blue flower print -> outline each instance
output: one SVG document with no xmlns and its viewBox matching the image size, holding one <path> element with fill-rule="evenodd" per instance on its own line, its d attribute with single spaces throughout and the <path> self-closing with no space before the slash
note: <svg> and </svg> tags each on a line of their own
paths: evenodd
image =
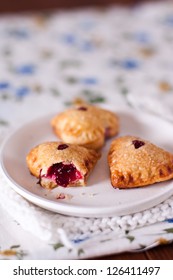
<svg viewBox="0 0 173 280">
<path fill-rule="evenodd" d="M 139 62 L 137 60 L 133 59 L 127 59 L 121 62 L 121 66 L 126 69 L 131 70 L 135 69 L 139 67 Z"/>
<path fill-rule="evenodd" d="M 169 219 L 165 220 L 169 223 L 173 223 L 173 218 L 171 218 Z"/>
<path fill-rule="evenodd" d="M 69 45 L 74 45 L 76 42 L 76 36 L 73 34 L 63 34 L 62 37 L 63 42 Z"/>
<path fill-rule="evenodd" d="M 90 41 L 82 41 L 79 46 L 80 50 L 85 52 L 89 52 L 94 50 L 94 44 Z"/>
<path fill-rule="evenodd" d="M 18 39 L 27 39 L 29 36 L 28 30 L 26 29 L 21 29 L 17 28 L 15 29 L 11 29 L 7 31 L 9 35 Z"/>
<path fill-rule="evenodd" d="M 82 79 L 81 78 L 81 82 L 86 85 L 94 85 L 98 84 L 98 82 L 97 78 L 93 77 L 87 77 Z"/>
<path fill-rule="evenodd" d="M 150 43 L 150 37 L 149 33 L 145 32 L 141 32 L 143 31 L 139 32 L 138 32 L 134 34 L 134 36 L 135 40 L 139 42 L 140 43 L 145 43 L 143 44 Z"/>
<path fill-rule="evenodd" d="M 77 244 L 87 240 L 88 239 L 90 238 L 88 237 L 84 237 L 86 238 L 80 238 L 74 239 L 71 241 L 75 244 Z"/>
<path fill-rule="evenodd" d="M 15 71 L 19 74 L 29 75 L 34 74 L 35 70 L 35 65 L 31 64 L 27 64 L 23 65 L 16 67 Z"/>
<path fill-rule="evenodd" d="M 3 90 L 9 89 L 10 85 L 9 83 L 4 81 L 5 82 L 1 81 L 3 82 L 0 81 L 0 91 Z"/>
<path fill-rule="evenodd" d="M 30 90 L 29 88 L 25 86 L 22 86 L 16 89 L 16 94 L 17 98 L 22 98 L 29 94 Z"/>
</svg>

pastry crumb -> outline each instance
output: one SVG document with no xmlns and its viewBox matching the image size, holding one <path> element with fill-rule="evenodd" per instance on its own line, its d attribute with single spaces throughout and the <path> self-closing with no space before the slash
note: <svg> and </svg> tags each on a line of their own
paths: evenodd
<svg viewBox="0 0 173 280">
<path fill-rule="evenodd" d="M 69 194 L 59 193 L 56 195 L 56 199 L 65 199 L 69 200 L 72 199 L 73 196 Z"/>
</svg>

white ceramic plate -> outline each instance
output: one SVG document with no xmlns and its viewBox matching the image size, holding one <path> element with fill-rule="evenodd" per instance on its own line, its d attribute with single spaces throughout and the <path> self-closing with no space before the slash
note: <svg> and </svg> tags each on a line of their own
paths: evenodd
<svg viewBox="0 0 173 280">
<path fill-rule="evenodd" d="M 56 140 L 49 124 L 51 116 L 47 116 L 27 124 L 16 131 L 7 139 L 3 146 L 1 157 L 1 167 L 12 188 L 23 197 L 35 204 L 41 207 L 58 213 L 76 216 L 93 217 L 106 217 L 110 216 L 131 214 L 137 212 L 147 209 L 161 202 L 173 194 L 173 181 L 169 181 L 155 184 L 151 186 L 126 190 L 113 189 L 110 183 L 109 172 L 107 162 L 107 154 L 111 140 L 109 140 L 103 150 L 102 156 L 89 178 L 87 187 L 78 187 L 68 188 L 58 187 L 51 191 L 41 188 L 37 183 L 37 179 L 29 174 L 25 161 L 26 155 L 33 146 L 45 141 Z M 118 110 L 117 112 L 120 118 L 121 135 L 134 135 L 142 137 L 151 141 L 163 148 L 169 151 L 173 150 L 173 128 L 171 124 L 157 117 L 129 110 L 123 111 Z M 59 193 L 65 193 L 67 198 L 61 199 L 56 198 Z"/>
</svg>

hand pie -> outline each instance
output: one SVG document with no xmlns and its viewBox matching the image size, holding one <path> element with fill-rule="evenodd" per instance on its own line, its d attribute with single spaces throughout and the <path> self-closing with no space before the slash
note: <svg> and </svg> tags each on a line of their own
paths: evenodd
<svg viewBox="0 0 173 280">
<path fill-rule="evenodd" d="M 84 104 L 75 108 L 69 109 L 61 113 L 56 116 L 51 120 L 51 124 L 56 135 L 65 142 L 79 145 L 83 146 L 87 148 L 96 149 L 100 149 L 104 145 L 105 139 L 113 136 L 117 134 L 119 129 L 118 117 L 113 113 L 106 110 L 89 105 Z"/>
<path fill-rule="evenodd" d="M 51 189 L 58 186 L 66 187 L 77 186 L 82 186 L 86 184 L 86 181 L 90 173 L 91 172 L 100 156 L 99 152 L 75 145 L 62 143 L 63 142 L 47 142 L 39 145 L 33 148 L 28 154 L 26 158 L 27 165 L 32 175 L 38 178 L 40 185 L 48 189 Z"/>
<path fill-rule="evenodd" d="M 156 146 L 148 141 L 142 139 L 138 137 L 129 136 L 126 136 L 115 139 L 112 143 L 108 155 L 108 162 L 110 169 L 111 182 L 113 187 L 122 188 L 131 188 L 148 185 L 163 181 L 168 180 L 173 178 L 173 154 L 170 153 Z"/>
<path fill-rule="evenodd" d="M 84 105 L 84 109 L 85 107 L 91 115 L 95 115 L 101 122 L 103 127 L 104 127 L 104 133 L 106 138 L 110 138 L 118 134 L 119 130 L 119 121 L 118 116 L 114 113 L 110 111 L 106 110 L 105 109 L 90 105 Z M 82 107 L 78 107 L 79 110 Z"/>
</svg>

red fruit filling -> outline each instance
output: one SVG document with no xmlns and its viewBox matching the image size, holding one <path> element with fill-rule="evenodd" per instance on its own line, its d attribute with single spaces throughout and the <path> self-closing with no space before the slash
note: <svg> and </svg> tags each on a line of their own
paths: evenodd
<svg viewBox="0 0 173 280">
<path fill-rule="evenodd" d="M 56 148 L 59 150 L 63 150 L 69 147 L 68 146 L 67 144 L 61 144 Z"/>
<path fill-rule="evenodd" d="M 105 130 L 105 139 L 109 138 L 110 136 L 110 132 L 111 128 L 110 127 L 106 127 Z"/>
<path fill-rule="evenodd" d="M 78 110 L 86 111 L 88 109 L 85 107 L 79 107 Z"/>
<path fill-rule="evenodd" d="M 138 140 L 133 140 L 132 143 L 134 145 L 135 149 L 137 149 L 146 144 L 142 141 Z"/>
<path fill-rule="evenodd" d="M 54 181 L 56 181 L 57 185 L 64 187 L 67 187 L 69 183 L 72 183 L 80 179 L 82 179 L 82 175 L 81 174 L 76 168 L 73 164 L 65 164 L 61 162 L 59 163 L 54 164 L 48 168 L 47 174 L 42 176 L 43 177 L 50 179 L 51 179 Z"/>
</svg>

